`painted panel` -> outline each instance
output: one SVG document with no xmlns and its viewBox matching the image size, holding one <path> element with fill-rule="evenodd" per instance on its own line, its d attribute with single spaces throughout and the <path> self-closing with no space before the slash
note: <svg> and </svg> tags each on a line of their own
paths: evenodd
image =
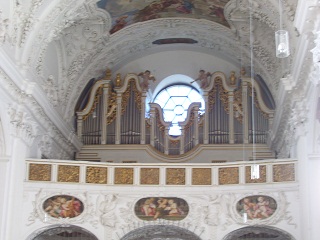
<svg viewBox="0 0 320 240">
<path fill-rule="evenodd" d="M 149 221 L 154 221 L 160 219 L 164 219 L 174 221 L 178 221 L 184 219 L 187 215 L 189 211 L 189 207 L 186 201 L 180 198 L 172 197 L 149 197 L 147 198 L 143 198 L 138 201 L 135 205 L 135 213 L 138 218 Z"/>
<path fill-rule="evenodd" d="M 79 199 L 72 196 L 66 195 L 55 195 L 45 200 L 43 204 L 43 210 L 50 216 L 54 218 L 73 218 L 78 216 L 82 213 L 84 208 L 83 203 Z"/>
<path fill-rule="evenodd" d="M 202 0 L 161 0 L 147 1 L 143 0 L 127 1 L 116 0 L 118 1 L 101 0 L 97 3 L 97 7 L 107 10 L 110 14 L 112 18 L 112 26 L 110 33 L 116 32 L 125 27 L 135 23 L 161 18 L 169 18 L 176 17 L 189 18 L 204 19 L 216 22 L 225 26 L 230 27 L 224 16 L 224 6 L 231 0 L 218 0 L 214 1 Z"/>
<path fill-rule="evenodd" d="M 253 196 L 249 196 L 242 199 L 237 203 L 237 210 L 238 212 L 242 217 L 245 213 L 248 220 L 257 219 L 264 219 L 268 218 L 273 215 L 277 208 L 277 204 L 275 200 L 272 198 L 268 196 L 260 195 L 255 195 Z"/>
</svg>

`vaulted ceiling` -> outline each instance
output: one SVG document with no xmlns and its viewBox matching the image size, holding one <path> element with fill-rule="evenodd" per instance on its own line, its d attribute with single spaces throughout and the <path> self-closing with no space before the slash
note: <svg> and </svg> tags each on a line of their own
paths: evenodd
<svg viewBox="0 0 320 240">
<path fill-rule="evenodd" d="M 153 66 L 151 70 L 159 73 L 176 64 L 180 72 L 174 72 L 174 66 L 167 74 L 186 74 L 195 78 L 200 67 L 205 66 L 207 71 L 220 70 L 219 68 L 228 65 L 224 70 L 239 72 L 242 66 L 260 76 L 264 79 L 274 98 L 278 99 L 280 79 L 287 76 L 294 71 L 293 61 L 298 51 L 301 23 L 294 18 L 306 19 L 306 12 L 296 12 L 305 0 L 157 0 L 59 0 L 55 1 L 45 0 L 12 0 L 2 2 L 0 19 L 2 24 L 1 39 L 2 48 L 17 71 L 26 80 L 19 83 L 22 89 L 31 92 L 36 88 L 43 92 L 52 108 L 67 122 L 71 123 L 76 103 L 86 84 L 92 79 L 98 79 L 103 77 L 107 68 L 112 70 L 113 76 L 118 72 L 125 74 L 128 70 L 141 71 L 150 66 L 144 66 L 143 62 L 153 63 L 160 66 Z M 280 15 L 283 29 L 289 30 L 291 54 L 289 58 L 280 60 L 275 57 L 275 47 L 274 34 L 280 27 Z M 167 56 L 165 67 L 156 57 L 161 55 L 162 60 Z M 184 69 L 179 67 L 178 61 L 185 63 Z M 308 4 L 313 4 L 314 0 L 307 0 Z M 166 76 L 164 75 L 156 80 L 160 81 Z"/>
</svg>

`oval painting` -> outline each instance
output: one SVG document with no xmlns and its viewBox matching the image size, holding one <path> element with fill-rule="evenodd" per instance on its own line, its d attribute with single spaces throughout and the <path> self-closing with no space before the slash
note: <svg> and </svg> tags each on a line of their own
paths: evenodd
<svg viewBox="0 0 320 240">
<path fill-rule="evenodd" d="M 164 219 L 174 221 L 178 221 L 184 219 L 187 215 L 189 211 L 189 207 L 186 201 L 180 198 L 172 197 L 149 197 L 147 198 L 143 198 L 138 201 L 135 205 L 135 212 L 136 216 L 142 220 L 153 221 L 160 219 Z"/>
<path fill-rule="evenodd" d="M 54 218 L 73 218 L 78 216 L 82 213 L 84 208 L 83 203 L 79 199 L 72 196 L 66 195 L 55 195 L 45 200 L 43 204 L 43 210 L 50 216 Z"/>
<path fill-rule="evenodd" d="M 275 212 L 277 208 L 277 204 L 275 200 L 271 197 L 263 195 L 255 195 L 253 196 L 248 196 L 238 201 L 237 205 L 237 209 L 238 213 L 242 216 L 246 215 L 247 219 L 251 220 L 254 219 L 265 219 L 270 217 Z"/>
</svg>

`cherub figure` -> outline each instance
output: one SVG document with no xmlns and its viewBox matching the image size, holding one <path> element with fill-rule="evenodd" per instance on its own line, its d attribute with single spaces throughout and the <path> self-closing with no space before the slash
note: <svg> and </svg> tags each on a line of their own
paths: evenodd
<svg viewBox="0 0 320 240">
<path fill-rule="evenodd" d="M 144 71 L 146 72 L 142 72 L 138 74 L 142 79 L 143 80 L 140 85 L 143 90 L 145 90 L 149 88 L 149 80 L 152 80 L 154 83 L 156 80 L 154 76 L 153 76 L 149 70 Z"/>
<path fill-rule="evenodd" d="M 273 211 L 269 206 L 269 201 L 264 198 L 265 197 L 260 196 L 259 198 L 258 196 L 258 201 L 256 205 L 256 209 L 253 216 L 254 218 L 258 218 L 260 215 L 262 218 L 266 218 L 270 216 L 273 212 Z"/>
<path fill-rule="evenodd" d="M 203 89 L 207 88 L 209 85 L 208 77 L 212 76 L 211 75 L 211 73 L 207 72 L 207 74 L 204 70 L 200 70 L 199 73 L 199 74 L 198 78 L 191 82 L 192 83 L 196 81 L 200 81 L 200 87 Z"/>
</svg>

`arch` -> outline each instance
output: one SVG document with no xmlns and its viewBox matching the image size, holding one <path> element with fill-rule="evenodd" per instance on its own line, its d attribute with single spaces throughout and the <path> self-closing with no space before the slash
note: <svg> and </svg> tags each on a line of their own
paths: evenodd
<svg viewBox="0 0 320 240">
<path fill-rule="evenodd" d="M 191 87 L 196 89 L 197 91 L 201 92 L 201 89 L 199 85 L 198 84 L 194 84 L 192 85 L 191 83 L 194 79 L 186 75 L 182 74 L 173 74 L 161 80 L 157 85 L 153 92 L 152 97 L 153 102 L 154 100 L 159 93 L 164 89 L 172 85 L 187 85 Z"/>
<path fill-rule="evenodd" d="M 264 226 L 250 226 L 242 228 L 241 228 L 234 231 L 230 233 L 221 240 L 241 240 L 246 239 L 273 240 L 294 240 L 294 238 L 288 233 L 280 229 L 274 227 Z"/>
<path fill-rule="evenodd" d="M 98 240 L 98 238 L 93 234 L 87 230 L 83 228 L 73 225 L 52 225 L 52 226 L 40 229 L 31 234 L 26 240 L 56 240 L 68 238 L 72 238 L 80 240 Z"/>
<path fill-rule="evenodd" d="M 199 236 L 198 236 L 194 233 L 186 229 L 179 227 L 175 226 L 161 225 L 153 225 L 149 226 L 145 226 L 134 230 L 128 233 L 120 239 L 123 240 L 150 240 L 154 239 L 161 240 L 169 239 L 184 240 L 201 240 Z"/>
</svg>

